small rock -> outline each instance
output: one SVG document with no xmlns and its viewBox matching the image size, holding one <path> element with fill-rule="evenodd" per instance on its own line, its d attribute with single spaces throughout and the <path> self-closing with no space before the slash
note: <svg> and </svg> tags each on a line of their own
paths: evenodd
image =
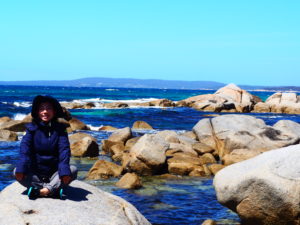
<svg viewBox="0 0 300 225">
<path fill-rule="evenodd" d="M 0 130 L 0 141 L 17 141 L 18 139 L 18 137 L 16 133 L 12 131 L 6 130 Z"/>
<path fill-rule="evenodd" d="M 147 129 L 145 130 L 149 129 L 153 129 L 153 127 L 146 122 L 144 121 L 135 121 L 132 127 L 132 129 Z"/>
<path fill-rule="evenodd" d="M 214 220 L 208 219 L 204 221 L 201 225 L 216 225 L 216 222 Z"/>
<path fill-rule="evenodd" d="M 126 128 L 116 130 L 116 131 L 112 133 L 108 139 L 109 141 L 118 142 L 125 142 L 130 138 L 132 134 L 131 133 L 131 129 L 128 127 L 124 127 Z"/>
<path fill-rule="evenodd" d="M 119 129 L 111 126 L 103 126 L 99 128 L 99 131 L 111 131 Z"/>
<path fill-rule="evenodd" d="M 123 170 L 124 169 L 120 166 L 111 162 L 110 162 L 103 160 L 98 160 L 89 171 L 87 175 L 87 179 L 93 180 L 100 179 L 107 179 L 111 177 L 116 177 L 120 176 Z"/>
<path fill-rule="evenodd" d="M 143 186 L 142 185 L 140 178 L 134 173 L 126 173 L 126 174 L 122 176 L 122 178 L 116 183 L 116 187 L 117 186 L 121 188 L 130 189 L 137 189 Z"/>
<path fill-rule="evenodd" d="M 72 130 L 74 131 L 79 130 L 89 130 L 89 129 L 86 124 L 79 120 L 75 118 L 72 118 L 72 119 L 68 121 Z"/>
</svg>

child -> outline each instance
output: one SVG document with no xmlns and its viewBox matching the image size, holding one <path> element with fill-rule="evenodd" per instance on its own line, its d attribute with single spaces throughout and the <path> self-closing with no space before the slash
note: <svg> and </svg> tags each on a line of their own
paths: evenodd
<svg viewBox="0 0 300 225">
<path fill-rule="evenodd" d="M 69 165 L 70 155 L 70 146 L 65 126 L 57 121 L 57 118 L 64 116 L 63 111 L 59 102 L 54 98 L 50 96 L 44 96 L 38 95 L 33 100 L 31 113 L 33 121 L 26 126 L 27 130 L 21 142 L 20 149 L 20 159 L 14 172 L 15 179 L 28 189 L 27 195 L 30 199 L 34 199 L 40 196 L 52 196 L 58 193 L 61 199 L 63 194 L 63 187 L 67 185 L 77 177 L 77 167 Z"/>
</svg>

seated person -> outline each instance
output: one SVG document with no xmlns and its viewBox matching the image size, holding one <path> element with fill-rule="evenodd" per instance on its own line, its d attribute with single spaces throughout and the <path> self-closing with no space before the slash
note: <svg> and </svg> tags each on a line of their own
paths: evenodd
<svg viewBox="0 0 300 225">
<path fill-rule="evenodd" d="M 63 196 L 63 188 L 72 181 L 77 178 L 77 167 L 69 165 L 70 157 L 70 146 L 65 125 L 58 122 L 57 119 L 64 116 L 60 103 L 54 98 L 50 96 L 44 96 L 38 95 L 33 99 L 31 115 L 33 119 L 32 122 L 26 125 L 26 133 L 22 139 L 20 147 L 20 159 L 14 171 L 14 176 L 19 183 L 28 188 L 27 194 L 30 199 L 34 199 L 38 197 L 58 195 L 61 199 Z"/>
</svg>

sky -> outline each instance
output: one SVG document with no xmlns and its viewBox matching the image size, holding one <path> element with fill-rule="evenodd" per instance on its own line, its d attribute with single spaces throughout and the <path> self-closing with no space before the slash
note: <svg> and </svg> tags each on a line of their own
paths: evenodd
<svg viewBox="0 0 300 225">
<path fill-rule="evenodd" d="M 227 1 L 219 0 L 206 1 L 202 0 L 143 0 L 116 0 L 106 1 L 102 0 L 70 1 L 66 0 L 36 1 L 1 1 L 0 12 L 0 81 L 44 80 L 66 80 L 91 77 L 131 78 L 200 81 L 213 81 L 239 84 L 280 86 L 287 85 L 300 86 L 300 0 L 279 1 L 275 0 Z"/>
</svg>

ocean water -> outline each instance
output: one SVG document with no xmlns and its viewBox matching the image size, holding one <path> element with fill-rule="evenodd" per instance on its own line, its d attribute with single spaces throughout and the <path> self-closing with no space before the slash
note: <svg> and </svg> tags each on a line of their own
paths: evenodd
<svg viewBox="0 0 300 225">
<path fill-rule="evenodd" d="M 117 195 L 129 201 L 153 224 L 200 224 L 207 218 L 218 220 L 223 224 L 234 224 L 239 222 L 238 216 L 222 206 L 217 202 L 212 183 L 212 178 L 199 178 L 183 177 L 170 180 L 154 177 L 143 177 L 143 188 L 138 190 L 125 190 L 115 187 L 116 179 L 93 181 L 85 181 L 102 189 Z M 69 87 L 42 87 L 0 86 L 0 117 L 7 116 L 16 119 L 23 119 L 30 111 L 30 107 L 33 97 L 39 94 L 47 94 L 56 97 L 59 101 L 100 102 L 112 102 L 120 100 L 128 100 L 137 102 L 165 98 L 175 101 L 202 94 L 213 94 L 216 90 L 177 90 L 155 89 L 103 88 L 91 88 L 85 87 L 81 88 Z M 103 109 L 78 109 L 70 110 L 73 116 L 81 120 L 90 126 L 92 130 L 86 132 L 97 138 L 99 143 L 110 135 L 110 132 L 102 131 L 96 131 L 100 126 L 109 125 L 119 128 L 130 126 L 139 119 L 147 122 L 156 130 L 134 132 L 135 137 L 148 132 L 155 132 L 161 130 L 173 130 L 177 132 L 189 131 L 201 119 L 210 117 L 217 113 L 202 112 L 189 108 L 149 108 Z M 0 190 L 14 181 L 11 173 L 17 161 L 20 141 L 15 142 L 0 142 Z M 269 126 L 283 119 L 287 119 L 300 122 L 300 115 L 294 115 L 264 113 L 250 113 L 253 115 L 264 120 Z M 96 160 L 72 158 L 71 163 L 77 166 L 79 170 L 79 179 L 84 180 L 86 174 Z M 264 100 L 272 94 L 272 92 L 250 92 Z M 107 155 L 98 157 L 111 160 Z"/>
</svg>

